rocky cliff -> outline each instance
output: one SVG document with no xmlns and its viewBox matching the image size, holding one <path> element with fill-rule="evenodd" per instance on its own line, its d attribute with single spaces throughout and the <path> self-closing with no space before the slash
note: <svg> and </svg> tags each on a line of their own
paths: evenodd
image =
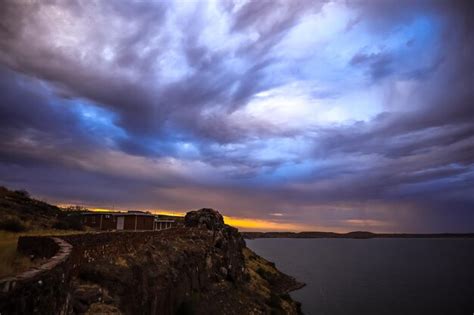
<svg viewBox="0 0 474 315">
<path fill-rule="evenodd" d="M 71 245 L 70 255 L 62 258 L 60 272 L 52 270 L 48 273 L 55 273 L 57 277 L 47 277 L 48 272 L 38 275 L 30 282 L 17 283 L 17 289 L 10 289 L 0 295 L 0 313 L 50 312 L 76 314 L 95 314 L 100 313 L 121 314 L 298 314 L 298 304 L 291 299 L 287 293 L 301 285 L 292 278 L 279 272 L 272 263 L 268 262 L 246 248 L 244 240 L 235 228 L 225 225 L 221 215 L 210 208 L 187 213 L 184 226 L 157 232 L 123 232 L 93 233 L 62 236 L 61 240 Z M 29 237 L 18 241 L 21 250 L 32 255 L 38 255 L 38 238 Z M 48 303 L 47 299 L 51 299 L 52 286 L 59 287 L 53 281 L 62 281 L 56 303 Z M 29 289 L 34 287 L 36 296 L 34 302 L 27 300 L 32 298 Z M 45 293 L 38 289 L 39 281 Z M 29 303 L 34 304 L 36 309 L 29 308 Z M 49 264 L 54 267 L 59 264 Z"/>
</svg>

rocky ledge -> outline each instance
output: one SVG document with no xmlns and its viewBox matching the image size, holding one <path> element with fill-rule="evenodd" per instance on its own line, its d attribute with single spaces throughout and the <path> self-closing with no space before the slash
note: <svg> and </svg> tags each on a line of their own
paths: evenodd
<svg viewBox="0 0 474 315">
<path fill-rule="evenodd" d="M 119 232 L 70 235 L 60 237 L 72 246 L 72 251 L 67 263 L 66 273 L 61 278 L 65 303 L 52 312 L 66 314 L 264 314 L 300 314 L 298 303 L 292 300 L 288 292 L 302 286 L 295 279 L 278 271 L 273 264 L 258 256 L 247 248 L 244 240 L 238 230 L 225 224 L 221 215 L 212 209 L 203 209 L 186 214 L 184 226 L 157 232 Z M 10 309 L 19 309 L 13 303 L 20 291 L 4 297 L 9 304 Z M 43 293 L 36 291 L 36 303 L 48 303 L 47 299 L 40 298 Z M 27 310 L 27 298 L 22 297 L 22 310 Z M 45 282 L 42 287 L 54 286 Z M 42 309 L 40 304 L 36 310 Z"/>
<path fill-rule="evenodd" d="M 292 278 L 278 271 L 274 265 L 249 250 L 237 229 L 224 224 L 223 218 L 217 211 L 210 209 L 187 212 L 185 219 L 185 226 L 164 231 L 128 253 L 117 255 L 115 261 L 101 262 L 95 261 L 82 267 L 77 280 L 74 301 L 74 312 L 79 313 L 85 312 L 94 313 L 106 310 L 132 314 L 142 313 L 151 314 L 299 314 L 299 305 L 290 298 L 288 291 L 302 286 Z"/>
</svg>

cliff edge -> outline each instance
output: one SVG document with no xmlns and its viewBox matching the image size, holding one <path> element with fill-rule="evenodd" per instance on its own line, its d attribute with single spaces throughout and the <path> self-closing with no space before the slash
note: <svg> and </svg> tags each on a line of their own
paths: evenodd
<svg viewBox="0 0 474 315">
<path fill-rule="evenodd" d="M 0 313 L 5 314 L 15 313 L 108 314 L 299 314 L 299 305 L 286 293 L 301 286 L 292 278 L 278 271 L 274 265 L 249 250 L 238 230 L 225 224 L 221 215 L 212 209 L 203 209 L 187 213 L 184 226 L 157 232 L 116 232 L 94 233 L 60 236 L 60 239 L 71 246 L 70 255 L 62 258 L 61 264 L 47 263 L 61 269 L 51 276 L 55 269 L 36 274 L 30 282 L 19 276 L 14 288 L 2 292 L 0 296 Z M 44 237 L 26 237 L 19 240 L 19 249 L 30 255 L 39 255 Z M 47 299 L 56 299 L 53 303 Z"/>
</svg>

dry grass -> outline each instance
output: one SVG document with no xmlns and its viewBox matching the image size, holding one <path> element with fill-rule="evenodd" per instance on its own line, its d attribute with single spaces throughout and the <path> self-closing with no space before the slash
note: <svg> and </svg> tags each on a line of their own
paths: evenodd
<svg viewBox="0 0 474 315">
<path fill-rule="evenodd" d="M 73 231 L 69 230 L 65 231 L 61 230 L 34 230 L 25 232 L 17 233 L 2 231 L 0 231 L 0 278 L 10 276 L 22 272 L 36 264 L 27 257 L 21 254 L 16 251 L 18 238 L 21 236 L 34 236 L 57 235 L 64 235 L 82 233 L 84 231 Z"/>
<path fill-rule="evenodd" d="M 100 302 L 96 303 L 93 303 L 84 315 L 103 314 L 112 315 L 116 314 L 118 315 L 122 314 L 120 310 L 115 306 L 106 304 Z"/>
<path fill-rule="evenodd" d="M 246 266 L 250 276 L 250 280 L 249 285 L 253 292 L 258 292 L 263 296 L 268 299 L 270 296 L 270 291 L 269 286 L 266 280 L 262 276 L 258 274 L 257 270 L 261 268 L 266 268 L 265 260 L 251 251 L 250 249 L 244 248 L 243 252 Z"/>
<path fill-rule="evenodd" d="M 263 296 L 265 300 L 272 300 L 273 293 L 272 295 L 270 284 L 264 275 L 278 275 L 279 273 L 274 264 L 259 256 L 249 249 L 245 247 L 243 251 L 246 266 L 250 276 L 249 287 L 250 291 Z M 281 298 L 281 296 L 273 296 L 277 299 L 276 304 L 279 304 L 279 308 L 283 310 L 283 314 L 290 314 L 294 313 L 294 307 L 291 301 Z"/>
<path fill-rule="evenodd" d="M 27 269 L 31 266 L 32 262 L 29 258 L 20 254 L 16 252 L 17 243 L 17 239 L 10 239 L 12 238 L 4 239 L 2 238 L 0 241 L 0 278 L 8 276 Z"/>
</svg>

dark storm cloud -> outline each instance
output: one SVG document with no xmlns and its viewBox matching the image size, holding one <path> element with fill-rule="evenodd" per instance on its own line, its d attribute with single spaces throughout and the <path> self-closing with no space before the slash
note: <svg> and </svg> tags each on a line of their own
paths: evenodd
<svg viewBox="0 0 474 315">
<path fill-rule="evenodd" d="M 391 219 L 412 232 L 425 219 L 427 230 L 468 230 L 474 227 L 465 221 L 472 218 L 474 169 L 474 77 L 473 2 L 393 1 L 369 1 L 328 3 L 320 1 L 250 1 L 240 6 L 229 1 L 221 2 L 216 14 L 206 1 L 193 6 L 186 2 L 150 2 L 2 1 L 0 12 L 0 182 L 6 185 L 25 186 L 44 196 L 53 196 L 59 200 L 149 205 L 161 199 L 160 206 L 176 208 L 193 207 L 198 203 L 230 209 L 237 215 L 263 217 L 276 209 L 290 209 L 301 223 L 309 216 L 314 220 L 351 220 L 367 211 L 374 220 Z M 327 71 L 343 83 L 337 88 L 314 89 L 311 93 L 315 105 L 322 99 L 335 99 L 345 93 L 347 77 L 360 70 L 368 79 L 359 89 L 381 88 L 383 96 L 382 113 L 364 121 L 316 126 L 289 127 L 281 123 L 273 109 L 263 111 L 266 120 L 244 111 L 249 102 L 265 100 L 261 93 L 301 80 L 325 68 L 324 61 L 316 66 L 305 61 L 317 62 L 321 51 L 326 51 L 328 39 L 323 36 L 320 46 L 307 48 L 308 56 L 287 58 L 300 49 L 280 45 L 294 29 L 308 19 L 322 19 L 341 8 L 355 11 L 342 29 L 346 33 L 364 31 L 386 37 L 423 16 L 437 21 L 435 52 L 414 49 L 420 45 L 416 36 L 405 41 L 403 53 L 381 43 L 375 51 L 363 46 L 352 52 L 343 71 Z M 295 154 L 285 147 L 292 141 L 305 148 Z M 316 38 L 329 25 L 323 24 L 313 33 Z M 284 106 L 299 109 L 291 98 Z M 219 25 L 228 25 L 228 32 L 219 33 Z M 341 205 L 341 209 L 353 208 L 355 212 L 331 210 Z M 327 49 L 338 59 L 342 51 Z M 325 82 L 315 75 L 315 86 Z M 410 217 L 400 208 L 410 208 Z M 406 93 L 405 85 L 415 87 Z M 305 36 L 311 39 L 313 34 L 309 30 Z"/>
<path fill-rule="evenodd" d="M 176 82 L 156 85 L 150 72 L 172 39 L 173 30 L 165 29 L 163 23 L 170 6 L 163 3 L 146 4 L 139 2 L 132 4 L 99 2 L 99 4 L 56 2 L 45 4 L 72 14 L 72 18 L 86 19 L 89 27 L 99 31 L 90 34 L 85 47 L 78 47 L 91 55 L 82 59 L 65 49 L 51 49 L 47 40 L 49 35 L 39 33 L 40 38 L 35 38 L 33 43 L 25 38 L 28 34 L 45 28 L 45 23 L 52 23 L 51 31 L 55 31 L 54 20 L 46 21 L 37 19 L 27 20 L 32 16 L 36 16 L 40 3 L 29 4 L 7 0 L 4 4 L 4 18 L 2 24 L 5 33 L 15 35 L 2 37 L 0 44 L 4 51 L 2 60 L 15 69 L 45 79 L 72 96 L 85 97 L 118 114 L 117 123 L 134 137 L 155 136 L 163 133 L 163 124 L 170 119 L 172 124 L 195 136 L 223 142 L 236 141 L 237 137 L 232 130 L 232 126 L 216 129 L 212 127 L 212 123 L 203 123 L 207 118 L 201 116 L 202 109 L 208 106 L 218 106 L 234 110 L 245 103 L 251 95 L 267 87 L 262 85 L 261 77 L 267 63 L 263 56 L 261 62 L 257 56 L 247 68 L 234 72 L 225 65 L 228 56 L 211 50 L 197 43 L 199 28 L 205 21 L 198 13 L 188 22 L 178 26 L 186 27 L 182 43 L 190 74 Z M 299 11 L 292 8 L 290 16 L 285 15 L 292 6 L 284 5 L 279 11 L 281 16 L 266 32 L 279 32 L 290 26 Z M 114 56 L 112 63 L 104 67 L 97 67 L 92 63 L 93 59 L 102 58 L 99 54 L 105 47 L 102 42 L 107 42 L 107 36 L 113 36 Z M 243 27 L 241 20 L 249 4 L 238 11 L 235 23 Z M 108 19 L 122 19 L 125 23 L 122 29 L 116 29 Z M 105 19 L 88 19 L 86 15 L 98 12 L 105 14 Z M 149 43 L 157 39 L 162 44 L 150 47 Z M 135 151 L 130 144 L 125 143 L 123 148 L 131 148 L 131 152 Z M 131 78 L 122 72 L 132 72 Z M 263 32 L 262 36 L 272 36 Z M 237 87 L 233 93 L 231 86 Z M 241 129 L 239 135 L 244 135 Z"/>
<path fill-rule="evenodd" d="M 27 79 L 10 70 L 0 67 L 0 89 L 2 92 L 1 99 L 2 105 L 0 108 L 0 123 L 2 126 L 1 140 L 2 144 L 2 150 L 8 149 L 8 144 L 16 145 L 23 136 L 29 136 L 37 142 L 39 146 L 44 146 L 44 140 L 49 140 L 49 145 L 62 140 L 66 146 L 68 141 L 74 139 L 75 142 L 85 146 L 96 141 L 88 137 L 87 133 L 80 125 L 75 113 L 71 107 L 66 104 L 58 104 L 53 93 L 48 89 L 37 85 L 40 83 L 36 80 Z"/>
<path fill-rule="evenodd" d="M 155 5 L 137 3 L 132 6 L 126 8 L 122 2 L 115 2 L 111 4 L 104 2 L 91 8 L 87 4 L 71 2 L 59 2 L 46 4 L 71 13 L 74 17 L 87 19 L 85 9 L 92 10 L 97 10 L 111 17 L 115 14 L 134 25 L 135 29 L 128 28 L 122 33 L 118 30 L 113 30 L 109 21 L 91 20 L 91 27 L 98 30 L 87 41 L 92 49 L 103 49 L 101 42 L 110 30 L 117 37 L 115 50 L 116 55 L 111 66 L 105 69 L 99 67 L 93 68 L 94 64 L 70 55 L 68 51 L 60 49 L 51 49 L 43 45 L 41 41 L 46 38 L 38 38 L 36 43 L 32 43 L 21 40 L 15 41 L 20 35 L 45 27 L 44 21 L 33 20 L 27 24 L 25 20 L 34 15 L 40 4 L 29 4 L 21 2 L 9 1 L 4 4 L 5 9 L 4 13 L 7 17 L 2 26 L 9 32 L 16 32 L 15 38 L 3 37 L 1 43 L 4 53 L 4 61 L 10 64 L 14 69 L 34 75 L 51 82 L 72 96 L 86 97 L 112 110 L 116 111 L 119 115 L 119 124 L 123 125 L 132 133 L 145 134 L 159 130 L 160 122 L 169 110 L 166 106 L 156 107 L 156 94 L 152 92 L 145 81 L 147 74 L 147 67 L 151 59 L 161 52 L 153 49 L 143 55 L 139 47 L 154 32 L 158 30 L 167 8 L 159 2 Z M 139 75 L 137 79 L 127 78 L 123 76 L 117 79 L 114 69 L 128 69 Z M 95 50 L 89 58 L 97 58 Z M 55 32 L 54 21 L 46 21 L 53 24 L 52 31 Z M 47 38 L 48 34 L 38 34 Z"/>
</svg>

